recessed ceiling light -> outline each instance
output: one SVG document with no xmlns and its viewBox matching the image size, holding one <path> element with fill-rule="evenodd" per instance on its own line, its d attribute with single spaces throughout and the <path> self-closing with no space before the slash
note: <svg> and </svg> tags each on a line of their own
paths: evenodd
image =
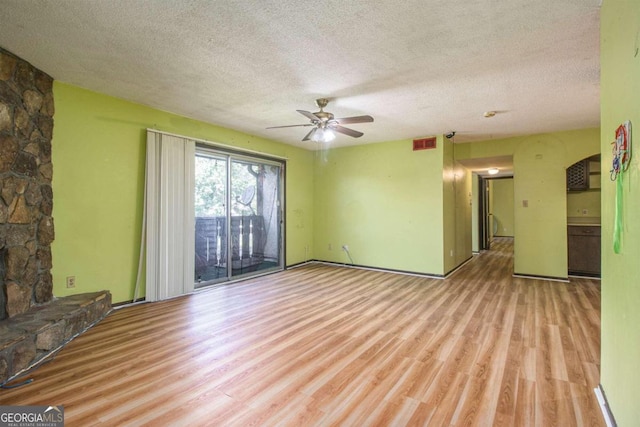
<svg viewBox="0 0 640 427">
<path fill-rule="evenodd" d="M 488 169 L 488 174 L 491 175 L 495 175 L 499 173 L 499 169 L 497 168 L 492 168 Z"/>
<path fill-rule="evenodd" d="M 490 118 L 495 116 L 496 115 L 496 111 L 487 111 L 482 115 L 486 118 Z"/>
</svg>

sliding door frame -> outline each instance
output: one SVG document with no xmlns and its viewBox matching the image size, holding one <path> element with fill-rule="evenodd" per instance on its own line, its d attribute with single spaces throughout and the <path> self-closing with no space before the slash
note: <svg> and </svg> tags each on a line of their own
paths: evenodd
<svg viewBox="0 0 640 427">
<path fill-rule="evenodd" d="M 225 199 L 226 207 L 226 275 L 222 278 L 199 282 L 194 280 L 195 288 L 205 288 L 212 285 L 232 282 L 285 270 L 286 263 L 286 160 L 253 152 L 248 152 L 197 142 L 196 146 L 195 155 L 208 156 L 212 158 L 224 158 L 226 162 L 226 195 Z M 249 162 L 275 166 L 281 169 L 278 179 L 278 192 L 276 204 L 278 217 L 277 224 L 279 228 L 278 237 L 278 263 L 276 267 L 241 274 L 233 276 L 233 251 L 231 227 L 232 217 L 231 209 L 232 199 L 231 189 L 233 184 L 232 175 L 232 165 L 233 161 Z"/>
</svg>

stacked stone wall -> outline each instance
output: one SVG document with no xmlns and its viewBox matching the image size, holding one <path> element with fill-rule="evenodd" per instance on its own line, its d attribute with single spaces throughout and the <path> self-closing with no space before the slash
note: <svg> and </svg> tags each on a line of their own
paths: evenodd
<svg viewBox="0 0 640 427">
<path fill-rule="evenodd" d="M 0 290 L 0 320 L 12 317 L 25 312 L 35 305 L 44 304 L 52 299 L 52 279 L 51 274 L 52 262 L 50 245 L 54 239 L 54 230 L 52 214 L 53 206 L 51 148 L 53 127 L 54 104 L 52 87 L 53 79 L 27 62 L 0 48 Z"/>
</svg>

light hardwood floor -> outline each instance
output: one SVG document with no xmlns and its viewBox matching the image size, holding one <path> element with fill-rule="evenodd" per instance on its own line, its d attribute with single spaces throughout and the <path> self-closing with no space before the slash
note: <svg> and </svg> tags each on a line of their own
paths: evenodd
<svg viewBox="0 0 640 427">
<path fill-rule="evenodd" d="M 33 383 L 13 390 L 0 390 L 1 405 L 64 405 L 66 426 L 180 425 L 235 426 L 251 425 L 304 426 L 428 425 L 527 426 L 604 426 L 593 390 L 599 381 L 600 333 L 600 283 L 592 279 L 572 279 L 570 283 L 512 278 L 512 240 L 499 239 L 493 250 L 479 255 L 448 279 L 442 280 L 313 264 L 245 282 L 221 286 L 170 301 L 126 307 L 115 312 L 64 348 L 55 359 L 32 372 Z"/>
</svg>

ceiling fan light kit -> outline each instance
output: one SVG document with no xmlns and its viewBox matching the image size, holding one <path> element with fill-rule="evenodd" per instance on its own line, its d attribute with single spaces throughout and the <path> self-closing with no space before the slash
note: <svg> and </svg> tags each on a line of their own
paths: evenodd
<svg viewBox="0 0 640 427">
<path fill-rule="evenodd" d="M 330 128 L 324 127 L 313 128 L 311 135 L 309 139 L 315 142 L 322 142 L 326 143 L 330 142 L 334 140 L 336 136 L 334 132 Z"/>
<path fill-rule="evenodd" d="M 323 110 L 330 101 L 326 98 L 320 98 L 316 100 L 316 104 L 320 109 L 320 111 L 313 113 L 303 110 L 295 110 L 309 119 L 310 123 L 308 124 L 291 125 L 268 127 L 267 129 L 294 127 L 302 126 L 301 127 L 311 126 L 315 127 L 301 140 L 303 141 L 312 140 L 310 141 L 328 143 L 335 139 L 336 132 L 356 138 L 362 137 L 364 133 L 342 126 L 344 124 L 367 123 L 374 121 L 373 117 L 368 115 L 340 118 L 336 119 L 332 113 Z"/>
</svg>

